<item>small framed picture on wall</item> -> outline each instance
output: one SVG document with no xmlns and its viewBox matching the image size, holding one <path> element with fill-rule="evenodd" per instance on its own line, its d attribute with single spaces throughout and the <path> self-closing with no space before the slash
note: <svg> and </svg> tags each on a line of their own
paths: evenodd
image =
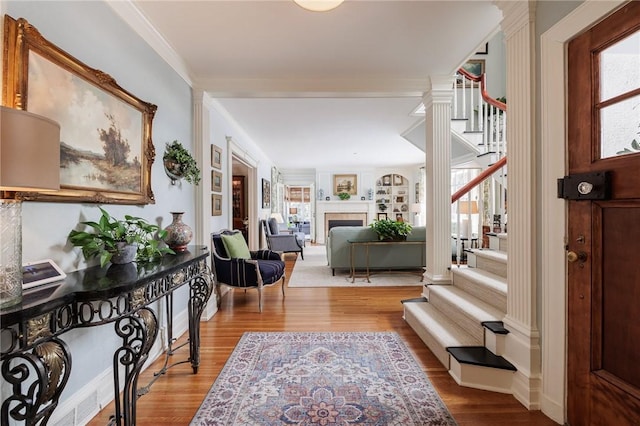
<svg viewBox="0 0 640 426">
<path fill-rule="evenodd" d="M 222 149 L 219 147 L 215 145 L 211 145 L 211 166 L 214 168 L 221 169 L 222 163 Z"/>
<path fill-rule="evenodd" d="M 221 216 L 222 214 L 222 195 L 220 194 L 212 194 L 211 198 L 212 202 L 212 216 Z"/>
<path fill-rule="evenodd" d="M 214 170 L 212 170 L 211 173 L 211 190 L 214 192 L 222 192 L 222 173 Z"/>
<path fill-rule="evenodd" d="M 262 178 L 262 207 L 263 209 L 268 208 L 270 208 L 271 204 L 270 202 L 271 194 L 271 188 L 270 181 L 266 179 Z"/>
</svg>

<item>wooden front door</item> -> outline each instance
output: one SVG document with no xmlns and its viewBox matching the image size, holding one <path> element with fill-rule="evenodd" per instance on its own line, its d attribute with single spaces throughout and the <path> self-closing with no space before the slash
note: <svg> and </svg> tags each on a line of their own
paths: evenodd
<svg viewBox="0 0 640 426">
<path fill-rule="evenodd" d="M 568 60 L 568 175 L 599 172 L 610 172 L 610 193 L 602 200 L 585 200 L 568 201 L 568 232 L 567 251 L 568 267 L 568 421 L 569 425 L 640 425 L 640 1 L 630 3 L 569 43 Z M 603 186 L 590 187 L 590 178 L 578 178 L 576 188 L 581 199 Z"/>
</svg>

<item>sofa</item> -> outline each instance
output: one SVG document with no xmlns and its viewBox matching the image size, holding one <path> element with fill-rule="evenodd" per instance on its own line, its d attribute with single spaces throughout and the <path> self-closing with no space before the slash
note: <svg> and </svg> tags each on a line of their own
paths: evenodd
<svg viewBox="0 0 640 426">
<path fill-rule="evenodd" d="M 413 227 L 411 234 L 407 236 L 407 241 L 420 241 L 425 244 L 395 245 L 379 245 L 369 246 L 369 268 L 373 270 L 378 269 L 405 270 L 422 268 L 426 266 L 426 227 Z M 369 226 L 339 226 L 330 229 L 325 243 L 328 264 L 335 276 L 336 269 L 351 270 L 351 245 L 348 241 L 378 241 L 377 235 Z M 359 269 L 366 268 L 366 247 L 355 247 L 354 254 L 354 268 Z"/>
</svg>

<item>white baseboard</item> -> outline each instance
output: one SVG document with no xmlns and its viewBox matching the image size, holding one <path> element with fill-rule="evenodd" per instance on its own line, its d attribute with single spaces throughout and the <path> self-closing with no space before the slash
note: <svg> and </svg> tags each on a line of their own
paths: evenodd
<svg viewBox="0 0 640 426">
<path fill-rule="evenodd" d="M 48 423 L 53 426 L 84 426 L 104 408 L 114 400 L 113 377 L 113 368 L 109 367 L 68 398 L 55 409 Z M 166 324 L 160 328 L 156 341 L 149 352 L 149 358 L 145 363 L 142 370 L 146 370 L 151 364 L 166 352 Z M 173 322 L 173 337 L 178 338 L 188 331 L 188 309 L 184 310 L 175 316 Z M 147 383 L 139 383 L 139 386 L 145 386 Z"/>
<path fill-rule="evenodd" d="M 48 423 L 55 426 L 85 425 L 105 406 L 114 399 L 112 368 L 108 368 L 67 399 L 55 409 Z"/>
<path fill-rule="evenodd" d="M 524 406 L 529 410 L 540 410 L 541 377 L 539 375 L 532 377 L 527 376 L 524 372 L 518 370 L 514 375 L 512 393 L 515 398 Z"/>
</svg>

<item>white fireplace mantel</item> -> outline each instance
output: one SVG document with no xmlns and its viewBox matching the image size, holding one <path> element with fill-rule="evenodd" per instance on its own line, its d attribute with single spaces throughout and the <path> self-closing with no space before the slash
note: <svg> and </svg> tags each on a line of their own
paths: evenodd
<svg viewBox="0 0 640 426">
<path fill-rule="evenodd" d="M 315 226 L 316 244 L 325 244 L 326 239 L 325 232 L 325 213 L 366 213 L 367 215 L 366 226 L 375 219 L 375 205 L 374 201 L 346 200 L 340 200 L 338 201 L 316 201 L 316 215 Z"/>
</svg>

